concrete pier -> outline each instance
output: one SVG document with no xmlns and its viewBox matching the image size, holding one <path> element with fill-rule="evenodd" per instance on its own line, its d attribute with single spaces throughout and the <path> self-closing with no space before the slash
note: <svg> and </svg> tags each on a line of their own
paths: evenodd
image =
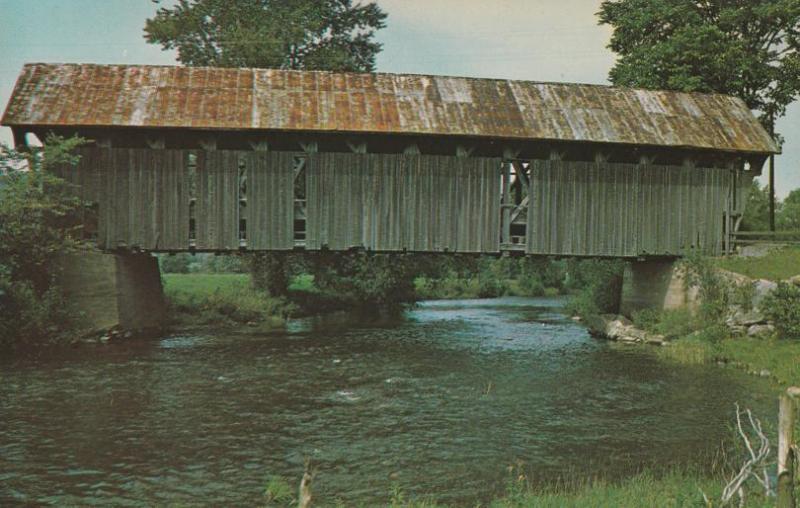
<svg viewBox="0 0 800 508">
<path fill-rule="evenodd" d="M 92 249 L 63 255 L 60 259 L 58 280 L 64 290 L 66 299 L 79 315 L 85 330 L 95 332 L 116 329 L 126 331 L 143 332 L 161 329 L 165 323 L 165 303 L 157 259 L 147 253 L 103 253 Z"/>
<path fill-rule="evenodd" d="M 697 288 L 686 288 L 685 277 L 682 270 L 674 260 L 647 260 L 630 262 L 625 268 L 620 309 L 621 314 L 630 317 L 633 312 L 646 308 L 651 308 L 657 310 L 667 310 L 685 307 L 695 307 L 697 300 Z"/>
</svg>

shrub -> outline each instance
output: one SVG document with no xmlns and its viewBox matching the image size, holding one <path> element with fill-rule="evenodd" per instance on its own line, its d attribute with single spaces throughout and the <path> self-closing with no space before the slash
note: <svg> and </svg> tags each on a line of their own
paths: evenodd
<svg viewBox="0 0 800 508">
<path fill-rule="evenodd" d="M 18 151 L 0 143 L 0 346 L 53 342 L 61 337 L 66 337 L 74 323 L 67 311 L 62 292 L 55 284 L 56 269 L 53 261 L 56 254 L 70 250 L 79 243 L 77 217 L 81 204 L 68 184 L 50 172 L 52 168 L 77 164 L 78 158 L 70 153 L 85 140 L 76 137 L 68 139 L 48 136 L 44 147 Z"/>
<path fill-rule="evenodd" d="M 571 262 L 568 271 L 569 276 L 568 287 L 577 290 L 577 293 L 566 306 L 567 311 L 586 318 L 599 314 L 608 313 L 613 313 L 618 311 L 621 293 L 623 265 L 622 261 L 600 260 L 591 259 Z"/>
<path fill-rule="evenodd" d="M 779 282 L 776 289 L 767 295 L 761 303 L 761 310 L 765 317 L 773 323 L 779 336 L 783 338 L 800 339 L 800 286 L 784 282 Z"/>
</svg>

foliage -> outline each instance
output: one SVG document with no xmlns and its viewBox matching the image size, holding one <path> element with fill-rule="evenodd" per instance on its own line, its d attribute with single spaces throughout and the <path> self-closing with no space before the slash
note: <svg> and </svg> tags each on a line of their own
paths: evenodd
<svg viewBox="0 0 800 508">
<path fill-rule="evenodd" d="M 710 325 L 721 322 L 727 314 L 731 301 L 732 285 L 722 277 L 716 268 L 712 259 L 697 253 L 692 253 L 681 260 L 681 264 L 686 276 L 685 282 L 688 287 L 697 287 L 699 291 L 699 320 Z"/>
<path fill-rule="evenodd" d="M 769 217 L 770 201 L 769 190 L 768 186 L 760 187 L 758 182 L 754 178 L 749 190 L 745 206 L 745 213 L 740 228 L 741 231 L 768 231 L 770 226 Z"/>
<path fill-rule="evenodd" d="M 81 206 L 67 184 L 47 170 L 57 166 L 77 164 L 78 158 L 70 152 L 85 141 L 76 137 L 65 139 L 49 135 L 44 147 L 20 151 L 0 144 L 0 346 L 37 343 L 52 341 L 75 324 L 71 318 L 61 292 L 54 281 L 57 268 L 54 263 L 54 255 L 76 247 L 79 241 L 76 215 Z"/>
<path fill-rule="evenodd" d="M 793 189 L 781 203 L 776 213 L 776 225 L 778 229 L 783 230 L 800 231 L 800 189 Z"/>
<path fill-rule="evenodd" d="M 535 257 L 505 257 L 495 258 L 486 256 L 478 258 L 471 257 L 453 261 L 448 257 L 438 258 L 433 264 L 429 263 L 424 275 L 419 276 L 414 280 L 416 296 L 423 299 L 449 299 L 484 298 L 502 296 L 555 296 L 563 289 L 564 267 L 563 263 Z"/>
<path fill-rule="evenodd" d="M 155 16 L 146 21 L 144 31 L 147 42 L 160 45 L 165 49 L 176 49 L 180 63 L 192 66 L 253 67 L 367 72 L 375 70 L 375 58 L 382 46 L 374 40 L 375 31 L 385 27 L 386 14 L 373 2 L 357 3 L 347 0 L 179 0 L 174 6 L 159 8 Z"/>
<path fill-rule="evenodd" d="M 294 491 L 285 478 L 278 476 L 270 476 L 264 490 L 264 495 L 268 504 L 286 505 L 293 504 L 295 500 Z"/>
<path fill-rule="evenodd" d="M 291 305 L 281 298 L 273 298 L 262 292 L 252 288 L 246 274 L 168 274 L 163 276 L 166 297 L 171 319 L 181 323 L 199 323 L 216 324 L 233 322 L 238 323 L 255 323 L 271 325 L 282 324 L 284 320 L 293 310 Z"/>
<path fill-rule="evenodd" d="M 398 254 L 374 254 L 365 252 L 345 253 L 320 252 L 310 256 L 308 260 L 316 285 L 321 291 L 334 293 L 356 306 L 390 306 L 415 301 L 413 279 L 419 269 L 417 256 Z"/>
<path fill-rule="evenodd" d="M 769 118 L 782 116 L 787 106 L 797 98 L 800 86 L 800 4 L 795 0 L 706 0 L 698 2 L 691 0 L 604 0 L 598 13 L 601 24 L 612 25 L 613 31 L 609 47 L 620 56 L 608 77 L 616 85 L 690 92 L 719 92 L 740 97 L 750 109 L 761 111 L 766 126 L 770 124 Z"/>
<path fill-rule="evenodd" d="M 788 247 L 771 250 L 763 257 L 730 257 L 720 258 L 713 261 L 717 267 L 733 272 L 741 274 L 753 279 L 765 279 L 775 281 L 785 280 L 800 273 L 800 247 Z"/>
<path fill-rule="evenodd" d="M 624 264 L 619 260 L 603 260 L 597 259 L 581 260 L 573 259 L 568 262 L 567 271 L 567 279 L 566 287 L 577 292 L 567 304 L 565 308 L 568 313 L 586 318 L 600 314 L 617 312 L 619 307 L 621 293 Z"/>
<path fill-rule="evenodd" d="M 684 337 L 701 328 L 691 310 L 683 308 L 660 311 L 653 309 L 644 309 L 633 313 L 632 320 L 637 327 L 653 333 L 662 335 L 668 339 L 676 339 Z"/>
<path fill-rule="evenodd" d="M 779 337 L 793 339 L 800 339 L 800 286 L 794 284 L 783 282 L 779 282 L 776 289 L 766 295 L 761 304 L 760 310 L 767 319 L 774 324 Z"/>
<path fill-rule="evenodd" d="M 178 273 L 185 274 L 190 272 L 191 255 L 184 253 L 180 253 L 173 255 L 162 255 L 158 257 L 159 265 L 161 273 Z"/>
<path fill-rule="evenodd" d="M 283 296 L 287 294 L 288 287 L 291 274 L 286 265 L 287 256 L 281 253 L 273 252 L 262 252 L 264 253 L 251 254 L 247 259 L 251 274 L 253 279 L 252 281 L 255 288 L 267 291 L 270 295 L 277 296 Z"/>
</svg>

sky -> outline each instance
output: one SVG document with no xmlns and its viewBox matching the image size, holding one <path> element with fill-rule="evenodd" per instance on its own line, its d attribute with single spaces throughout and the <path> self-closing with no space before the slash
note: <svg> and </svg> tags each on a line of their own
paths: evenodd
<svg viewBox="0 0 800 508">
<path fill-rule="evenodd" d="M 382 72 L 415 73 L 546 81 L 606 84 L 608 73 L 616 57 L 606 48 L 611 32 L 610 27 L 598 26 L 596 16 L 601 0 L 378 0 L 379 5 L 388 13 L 387 26 L 376 36 L 384 47 L 377 59 L 377 70 Z M 146 43 L 142 37 L 145 18 L 153 16 L 158 6 L 150 0 L 0 0 L 0 109 L 4 110 L 23 64 L 27 62 L 150 64 L 177 64 L 174 53 Z M 777 123 L 777 129 L 786 139 L 782 154 L 776 157 L 776 190 L 779 197 L 800 186 L 800 103 L 795 102 Z M 11 143 L 10 129 L 0 127 L 0 142 Z"/>
</svg>

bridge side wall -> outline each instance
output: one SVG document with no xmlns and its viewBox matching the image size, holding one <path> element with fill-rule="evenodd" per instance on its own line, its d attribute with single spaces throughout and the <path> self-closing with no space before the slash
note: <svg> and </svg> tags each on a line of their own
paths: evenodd
<svg viewBox="0 0 800 508">
<path fill-rule="evenodd" d="M 500 187 L 500 158 L 471 158 L 425 155 L 322 153 L 309 156 L 308 191 L 308 230 L 306 248 L 341 250 L 358 247 L 379 251 L 401 251 L 499 253 Z"/>
<path fill-rule="evenodd" d="M 694 249 L 714 255 L 722 253 L 726 213 L 731 214 L 733 182 L 733 170 L 717 168 L 702 168 L 537 160 L 532 163 L 530 192 L 531 202 L 528 213 L 527 253 L 548 255 L 636 257 L 641 256 L 680 256 Z"/>
</svg>

